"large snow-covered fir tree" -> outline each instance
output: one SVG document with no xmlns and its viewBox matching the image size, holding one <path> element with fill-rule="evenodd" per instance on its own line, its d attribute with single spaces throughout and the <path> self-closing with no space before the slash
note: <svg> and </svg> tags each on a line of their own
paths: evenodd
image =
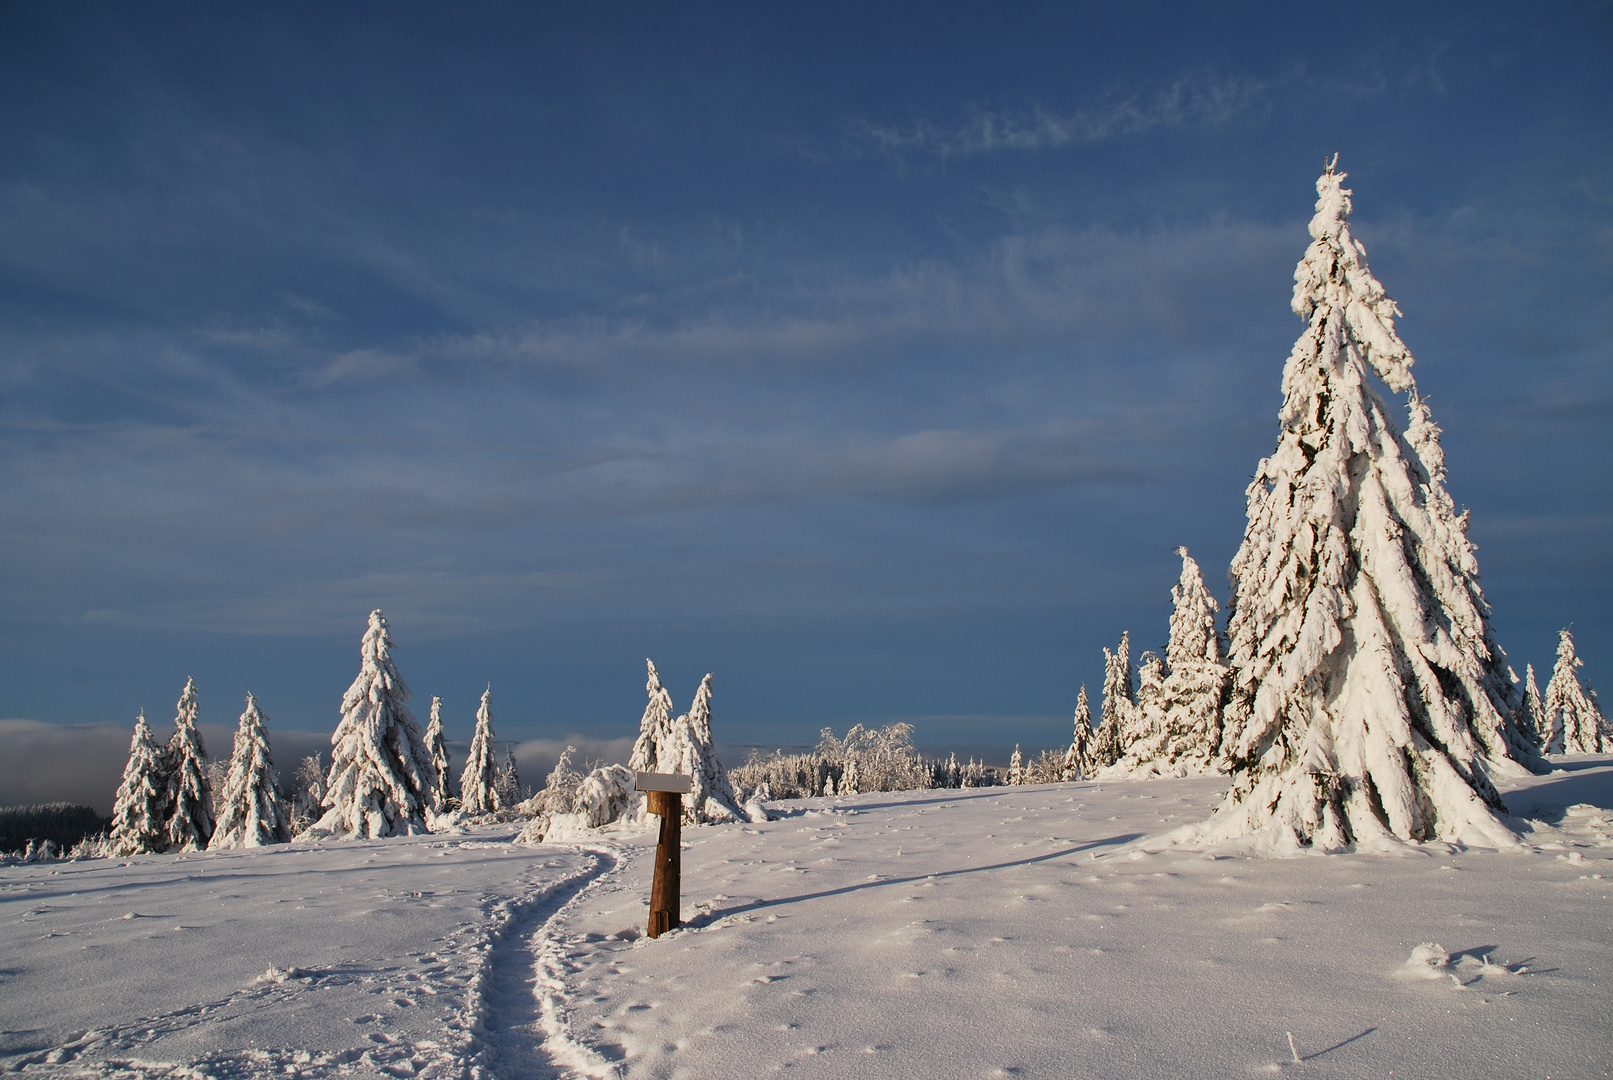
<svg viewBox="0 0 1613 1080">
<path fill-rule="evenodd" d="M 368 627 L 361 643 L 361 671 L 343 697 L 342 717 L 332 737 L 333 759 L 326 780 L 325 805 L 329 808 L 311 828 L 310 833 L 354 837 L 384 837 L 428 832 L 424 816 L 436 778 L 430 753 L 421 730 L 408 709 L 409 692 L 390 655 L 393 644 L 385 617 L 379 608 L 370 614 Z"/>
<path fill-rule="evenodd" d="M 1546 690 L 1543 707 L 1543 729 L 1549 733 L 1548 748 L 1551 753 L 1602 753 L 1613 751 L 1613 732 L 1600 712 L 1594 692 L 1588 692 L 1582 685 L 1577 671 L 1584 663 L 1578 658 L 1570 631 L 1565 628 L 1560 633 L 1556 664 Z"/>
<path fill-rule="evenodd" d="M 165 750 L 157 744 L 142 710 L 137 717 L 125 770 L 115 797 L 109 841 L 112 854 L 118 856 L 165 851 L 168 845 L 168 784 L 165 772 Z"/>
<path fill-rule="evenodd" d="M 1515 842 L 1491 775 L 1540 765 L 1537 754 L 1512 720 L 1521 700 L 1493 634 L 1465 521 L 1446 492 L 1438 433 L 1411 377 L 1412 357 L 1394 329 L 1399 310 L 1367 268 L 1365 252 L 1350 232 L 1351 194 L 1331 164 L 1319 179 L 1311 245 L 1296 270 L 1292 309 L 1308 323 L 1285 366 L 1277 450 L 1259 463 L 1247 493 L 1248 528 L 1230 569 L 1234 589 L 1228 624 L 1231 682 L 1223 715 L 1223 751 L 1234 776 L 1233 788 L 1201 834 L 1209 840 L 1254 834 L 1264 850 L 1333 849 L 1381 838 L 1459 840 L 1497 846 Z M 1376 382 L 1409 398 L 1409 420 L 1402 434 Z"/>
<path fill-rule="evenodd" d="M 701 681 L 690 710 L 673 722 L 670 737 L 671 760 L 676 764 L 670 771 L 691 777 L 691 790 L 683 796 L 684 820 L 691 825 L 749 820 L 739 807 L 726 770 L 716 756 L 713 744 L 710 721 L 713 675 L 708 673 Z"/>
<path fill-rule="evenodd" d="M 1187 775 L 1216 771 L 1221 729 L 1220 712 L 1228 674 L 1216 625 L 1218 606 L 1205 586 L 1200 569 L 1184 547 L 1177 548 L 1183 566 L 1178 584 L 1172 588 L 1173 609 L 1166 655 L 1167 674 L 1149 671 L 1149 663 L 1140 664 L 1136 711 L 1143 715 L 1134 738 L 1127 747 L 1119 767 L 1130 775 Z"/>
<path fill-rule="evenodd" d="M 289 825 L 266 731 L 266 722 L 253 695 L 249 693 L 234 739 L 228 773 L 216 802 L 216 827 L 209 845 L 212 850 L 239 847 L 256 847 L 289 841 Z"/>
<path fill-rule="evenodd" d="M 673 705 L 669 694 L 663 686 L 653 661 L 646 659 L 648 703 L 641 719 L 641 728 L 630 757 L 629 768 L 636 772 L 673 772 L 677 762 L 671 757 L 670 744 Z"/>
<path fill-rule="evenodd" d="M 1132 727 L 1135 703 L 1134 692 L 1134 672 L 1130 661 L 1129 631 L 1125 631 L 1113 653 L 1105 646 L 1105 678 L 1100 722 L 1094 732 L 1090 764 L 1094 770 L 1105 768 L 1116 763 L 1125 751 L 1125 740 Z"/>
<path fill-rule="evenodd" d="M 205 749 L 196 724 L 198 712 L 197 694 L 193 678 L 188 678 L 176 708 L 175 729 L 166 751 L 166 771 L 169 791 L 167 800 L 169 848 L 181 851 L 206 850 L 214 831 L 213 799 Z"/>
<path fill-rule="evenodd" d="M 1086 687 L 1083 683 L 1079 689 L 1077 705 L 1074 713 L 1072 741 L 1064 760 L 1061 777 L 1065 782 L 1084 778 L 1092 769 L 1091 757 L 1094 735 Z"/>
<path fill-rule="evenodd" d="M 505 802 L 499 784 L 499 769 L 494 742 L 491 707 L 490 684 L 482 696 L 476 716 L 476 723 L 467 759 L 467 763 L 460 780 L 461 809 L 468 814 L 491 813 L 510 808 Z"/>
<path fill-rule="evenodd" d="M 436 782 L 430 789 L 429 808 L 434 813 L 445 813 L 457 807 L 458 802 L 451 773 L 451 765 L 446 743 L 444 726 L 441 717 L 442 698 L 433 695 L 425 738 L 426 746 L 435 770 Z"/>
</svg>

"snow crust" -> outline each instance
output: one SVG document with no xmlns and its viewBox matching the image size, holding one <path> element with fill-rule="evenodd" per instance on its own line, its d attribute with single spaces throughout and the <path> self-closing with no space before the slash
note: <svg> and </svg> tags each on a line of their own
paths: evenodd
<svg viewBox="0 0 1613 1080">
<path fill-rule="evenodd" d="M 1510 853 L 1438 843 L 1396 846 L 1396 857 L 1360 853 L 1282 861 L 1190 852 L 1147 839 L 1203 816 L 1229 782 L 1217 777 L 866 794 L 771 805 L 778 821 L 686 829 L 683 869 L 685 927 L 653 941 L 642 936 L 655 834 L 622 822 L 602 833 L 575 822 L 576 845 L 512 846 L 514 825 L 471 826 L 461 834 L 0 867 L 1 1068 L 61 1076 L 763 1077 L 1237 1077 L 1290 1070 L 1309 1077 L 1599 1075 L 1613 1066 L 1607 1032 L 1613 947 L 1605 926 L 1613 871 L 1613 757 L 1580 756 L 1554 774 L 1504 783 L 1507 802 L 1532 817 Z"/>
</svg>

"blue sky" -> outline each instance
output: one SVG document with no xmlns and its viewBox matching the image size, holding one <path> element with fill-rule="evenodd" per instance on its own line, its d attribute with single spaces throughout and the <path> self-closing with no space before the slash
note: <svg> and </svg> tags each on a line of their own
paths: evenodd
<svg viewBox="0 0 1613 1080">
<path fill-rule="evenodd" d="M 126 726 L 140 707 L 165 720 L 187 675 L 198 677 L 205 719 L 229 724 L 251 689 L 280 729 L 329 730 L 371 607 L 386 609 L 416 699 L 442 694 L 458 738 L 490 681 L 502 736 L 628 735 L 642 706 L 642 658 L 655 657 L 680 705 L 715 671 L 717 738 L 728 743 L 809 743 L 820 726 L 911 719 L 925 745 L 1053 745 L 1064 740 L 1078 685 L 1101 683 L 1101 648 L 1130 628 L 1139 649 L 1164 642 L 1177 544 L 1189 545 L 1218 593 L 1242 530 L 1246 478 L 1275 441 L 1280 370 L 1300 326 L 1287 304 L 1323 157 L 1339 151 L 1374 270 L 1407 315 L 1401 328 L 1445 439 L 1452 494 L 1468 508 L 1499 636 L 1516 665 L 1550 666 L 1557 628 L 1573 622 L 1591 682 L 1609 680 L 1613 293 L 1613 12 L 1607 4 L 1290 6 L 1286 5 L 699 5 L 4 5 L 0 26 L 0 717 Z"/>
</svg>

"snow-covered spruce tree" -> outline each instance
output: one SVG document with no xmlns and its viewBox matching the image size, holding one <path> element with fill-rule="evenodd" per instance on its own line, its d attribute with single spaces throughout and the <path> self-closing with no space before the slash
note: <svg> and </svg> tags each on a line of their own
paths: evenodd
<svg viewBox="0 0 1613 1080">
<path fill-rule="evenodd" d="M 1594 694 L 1582 686 L 1576 670 L 1584 665 L 1577 655 L 1570 631 L 1565 628 L 1560 633 L 1556 664 L 1546 690 L 1543 708 L 1545 730 L 1550 732 L 1550 745 L 1552 753 L 1603 753 L 1613 751 L 1613 733 L 1599 710 Z"/>
<path fill-rule="evenodd" d="M 1020 745 L 1016 744 L 1010 760 L 1008 785 L 1017 786 L 1025 784 L 1025 768 L 1023 755 Z"/>
<path fill-rule="evenodd" d="M 452 777 L 450 760 L 446 744 L 444 727 L 441 717 L 441 698 L 433 695 L 425 738 L 425 743 L 435 771 L 436 781 L 430 788 L 428 806 L 433 813 L 439 814 L 448 812 L 459 807 Z"/>
<path fill-rule="evenodd" d="M 423 734 L 406 705 L 410 695 L 390 655 L 393 644 L 384 614 L 378 609 L 370 614 L 368 628 L 361 642 L 361 671 L 343 697 L 342 717 L 332 737 L 333 759 L 327 778 L 324 804 L 329 808 L 309 830 L 311 834 L 353 837 L 385 837 L 428 832 L 424 816 L 436 778 Z"/>
<path fill-rule="evenodd" d="M 1142 715 L 1137 734 L 1119 764 L 1130 776 L 1156 775 L 1179 776 L 1216 771 L 1220 731 L 1220 713 L 1228 672 L 1222 661 L 1221 641 L 1215 625 L 1218 606 L 1205 587 L 1199 567 L 1183 546 L 1176 549 L 1183 562 L 1179 583 L 1172 588 L 1173 611 L 1167 648 L 1168 675 L 1156 666 L 1152 672 L 1146 656 L 1140 667 L 1136 711 Z"/>
<path fill-rule="evenodd" d="M 514 807 L 522 801 L 524 796 L 523 789 L 513 745 L 508 745 L 502 762 L 499 768 L 496 785 L 499 795 L 501 806 Z"/>
<path fill-rule="evenodd" d="M 109 841 L 113 855 L 120 856 L 164 851 L 168 844 L 167 821 L 168 787 L 164 767 L 165 751 L 156 742 L 142 710 L 136 720 L 128 758 L 121 782 L 115 797 Z"/>
<path fill-rule="evenodd" d="M 1091 771 L 1094 735 L 1086 686 L 1081 684 L 1073 721 L 1072 742 L 1065 756 L 1062 774 L 1063 781 L 1072 781 L 1083 778 Z"/>
<path fill-rule="evenodd" d="M 461 809 L 468 814 L 492 813 L 508 808 L 499 787 L 499 771 L 493 739 L 490 684 L 482 696 L 476 716 L 476 725 L 468 754 L 466 767 L 460 778 Z"/>
<path fill-rule="evenodd" d="M 1532 664 L 1527 664 L 1523 690 L 1523 703 L 1516 716 L 1519 728 L 1541 751 L 1546 751 L 1550 741 L 1551 731 L 1545 720 L 1543 699 Z"/>
<path fill-rule="evenodd" d="M 1134 675 L 1129 654 L 1129 631 L 1125 631 L 1114 652 L 1105 647 L 1105 679 L 1100 723 L 1096 729 L 1092 743 L 1091 763 L 1093 771 L 1114 764 L 1125 751 L 1125 735 L 1130 730 L 1135 703 L 1134 692 Z"/>
<path fill-rule="evenodd" d="M 671 757 L 672 700 L 662 685 L 653 661 L 646 659 L 648 703 L 641 719 L 641 729 L 630 757 L 629 767 L 635 772 L 672 772 L 676 763 Z"/>
<path fill-rule="evenodd" d="M 176 708 L 175 730 L 167 747 L 166 764 L 168 783 L 168 832 L 170 849 L 183 851 L 206 850 L 214 831 L 213 794 L 207 774 L 207 757 L 196 723 L 198 708 L 194 678 L 188 678 Z"/>
<path fill-rule="evenodd" d="M 1388 837 L 1512 845 L 1491 773 L 1539 766 L 1538 756 L 1512 720 L 1521 702 L 1492 631 L 1465 522 L 1446 492 L 1438 431 L 1414 385 L 1411 356 L 1395 331 L 1398 309 L 1371 274 L 1349 227 L 1350 193 L 1331 164 L 1319 179 L 1311 245 L 1296 270 L 1292 309 L 1308 323 L 1284 368 L 1280 435 L 1275 453 L 1260 462 L 1247 492 L 1247 531 L 1232 564 L 1228 631 L 1230 680 L 1221 748 L 1234 777 L 1230 792 L 1199 835 L 1206 841 L 1255 834 L 1258 849 L 1280 853 L 1308 845 L 1325 851 Z M 1409 394 L 1409 424 L 1400 434 L 1374 377 L 1392 392 Z"/>
<path fill-rule="evenodd" d="M 209 845 L 211 850 L 239 847 L 255 847 L 288 842 L 289 827 L 266 730 L 266 722 L 253 695 L 249 693 L 234 739 L 228 773 L 217 800 L 217 825 Z"/>
<path fill-rule="evenodd" d="M 689 712 L 674 721 L 671 733 L 672 760 L 677 764 L 671 771 L 691 777 L 691 790 L 683 796 L 684 821 L 690 825 L 749 820 L 738 805 L 726 770 L 715 755 L 710 726 L 710 705 L 713 677 L 709 672 L 701 681 Z"/>
</svg>

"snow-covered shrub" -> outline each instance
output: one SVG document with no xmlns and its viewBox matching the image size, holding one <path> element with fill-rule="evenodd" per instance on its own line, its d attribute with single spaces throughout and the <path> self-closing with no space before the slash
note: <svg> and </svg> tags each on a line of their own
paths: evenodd
<svg viewBox="0 0 1613 1080">
<path fill-rule="evenodd" d="M 286 796 L 290 804 L 290 825 L 293 836 L 299 833 L 314 823 L 323 814 L 326 770 L 320 753 L 302 758 Z"/>
<path fill-rule="evenodd" d="M 426 833 L 424 814 L 438 778 L 422 732 L 406 706 L 410 694 L 390 655 L 393 645 L 384 615 L 379 609 L 372 612 L 361 645 L 361 671 L 344 695 L 341 720 L 332 736 L 333 759 L 326 781 L 325 814 L 306 831 L 313 836 L 378 837 Z"/>
<path fill-rule="evenodd" d="M 239 719 L 226 778 L 218 799 L 217 825 L 209 846 L 213 850 L 237 847 L 254 847 L 288 842 L 290 835 L 289 823 L 272 757 L 264 718 L 253 695 L 248 693 L 245 709 Z"/>
<path fill-rule="evenodd" d="M 164 851 L 168 845 L 168 813 L 169 787 L 166 772 L 166 753 L 156 742 L 142 710 L 137 717 L 130 752 L 113 807 L 113 820 L 109 836 L 114 854 L 119 856 Z"/>
<path fill-rule="evenodd" d="M 635 776 L 631 770 L 621 765 L 610 765 L 596 768 L 577 785 L 573 799 L 573 812 L 579 814 L 588 826 L 597 828 L 618 820 L 631 808 L 636 796 L 634 788 Z"/>
<path fill-rule="evenodd" d="M 569 835 L 580 829 L 598 829 L 629 816 L 639 797 L 634 789 L 635 772 L 621 765 L 598 766 L 583 777 L 571 764 L 575 747 L 568 746 L 557 761 L 543 789 L 521 804 L 517 809 L 531 818 L 517 838 L 520 843 L 539 843 L 550 837 L 558 822 L 564 822 L 563 832 Z"/>
<path fill-rule="evenodd" d="M 207 759 L 201 736 L 196 726 L 198 709 L 195 682 L 193 678 L 187 680 L 176 708 L 175 730 L 166 749 L 165 772 L 168 783 L 167 811 L 168 845 L 171 850 L 205 850 L 214 832 L 213 797 L 207 774 Z"/>
<path fill-rule="evenodd" d="M 501 805 L 512 807 L 519 803 L 530 794 L 521 780 L 513 746 L 506 746 L 504 758 L 499 768 L 496 786 Z"/>
<path fill-rule="evenodd" d="M 1307 845 L 1326 851 L 1381 838 L 1515 844 L 1491 777 L 1544 766 L 1512 717 L 1523 703 L 1493 633 L 1466 524 L 1445 488 L 1439 433 L 1411 375 L 1412 358 L 1394 327 L 1399 310 L 1368 269 L 1364 249 L 1350 231 L 1351 194 L 1331 164 L 1320 178 L 1310 247 L 1296 269 L 1292 308 L 1307 324 L 1285 366 L 1278 447 L 1258 465 L 1247 491 L 1247 531 L 1231 566 L 1234 593 L 1228 611 L 1230 685 L 1223 713 L 1222 752 L 1234 776 L 1231 789 L 1200 837 L 1215 840 L 1254 834 L 1261 849 L 1283 852 Z M 1376 383 L 1409 399 L 1404 434 Z"/>
<path fill-rule="evenodd" d="M 1613 730 L 1600 712 L 1595 693 L 1582 686 L 1577 670 L 1584 663 L 1578 658 L 1570 631 L 1565 628 L 1560 633 L 1557 658 L 1552 677 L 1547 687 L 1543 707 L 1543 729 L 1549 732 L 1548 747 L 1551 753 L 1600 753 L 1613 751 Z"/>
</svg>

